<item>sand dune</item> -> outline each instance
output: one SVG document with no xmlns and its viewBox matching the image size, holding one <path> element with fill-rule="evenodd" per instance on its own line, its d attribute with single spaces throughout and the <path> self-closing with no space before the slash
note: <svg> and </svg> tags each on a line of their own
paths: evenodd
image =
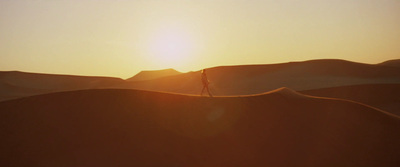
<svg viewBox="0 0 400 167">
<path fill-rule="evenodd" d="M 284 88 L 271 92 L 252 96 L 211 98 L 132 90 L 101 89 L 66 92 L 42 95 L 0 102 L 0 158 L 0 166 L 207 166 L 400 166 L 400 132 L 400 118 L 385 112 L 354 102 L 336 99 L 308 97 L 288 89 Z"/>
<path fill-rule="evenodd" d="M 280 64 L 260 65 L 224 66 L 211 68 L 207 70 L 209 79 L 211 83 L 210 87 L 212 92 L 216 95 L 247 95 L 256 94 L 276 89 L 280 87 L 288 87 L 297 90 L 305 90 L 332 87 L 340 86 L 366 84 L 383 83 L 400 83 L 400 68 L 378 65 L 364 64 L 340 60 L 314 60 L 310 61 L 285 63 Z M 200 80 L 200 72 L 198 71 L 173 76 L 144 81 L 125 83 L 119 87 L 126 88 L 161 91 L 190 94 L 199 94 L 202 87 Z"/>
<path fill-rule="evenodd" d="M 389 60 L 379 64 L 380 65 L 389 66 L 396 67 L 400 67 L 400 59 L 395 59 L 397 60 Z"/>
<path fill-rule="evenodd" d="M 149 80 L 159 78 L 176 75 L 181 74 L 181 73 L 173 69 L 166 69 L 164 70 L 145 71 L 142 71 L 137 74 L 134 76 L 126 80 L 129 81 L 138 81 Z"/>
<path fill-rule="evenodd" d="M 329 97 L 345 99 L 356 101 L 387 111 L 400 116 L 400 84 L 371 84 L 369 85 L 357 85 L 327 88 L 312 90 L 302 91 L 300 92 L 309 95 L 324 97 Z"/>
<path fill-rule="evenodd" d="M 51 90 L 40 89 L 30 88 L 20 87 L 9 84 L 4 82 L 0 82 L 0 101 L 18 98 L 28 96 L 46 93 L 51 93 Z"/>
<path fill-rule="evenodd" d="M 105 88 L 113 85 L 120 84 L 125 81 L 119 78 L 103 77 L 75 76 L 69 75 L 42 74 L 36 73 L 30 73 L 14 71 L 9 71 L 5 72 L 0 72 L 0 100 L 4 100 L 46 93 L 63 91 L 72 90 L 89 89 L 98 88 Z"/>
</svg>

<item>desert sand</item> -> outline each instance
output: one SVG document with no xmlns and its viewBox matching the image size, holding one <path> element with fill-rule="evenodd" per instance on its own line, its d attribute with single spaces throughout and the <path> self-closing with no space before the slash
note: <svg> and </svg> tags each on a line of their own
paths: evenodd
<svg viewBox="0 0 400 167">
<path fill-rule="evenodd" d="M 394 166 L 400 166 L 400 118 L 384 111 L 351 101 L 329 98 L 306 96 L 286 88 L 282 88 L 274 91 L 256 95 L 236 97 L 217 97 L 213 98 L 134 90 L 110 89 L 82 90 L 41 95 L 0 102 L 0 158 L 0 166 L 172 166 Z"/>
</svg>

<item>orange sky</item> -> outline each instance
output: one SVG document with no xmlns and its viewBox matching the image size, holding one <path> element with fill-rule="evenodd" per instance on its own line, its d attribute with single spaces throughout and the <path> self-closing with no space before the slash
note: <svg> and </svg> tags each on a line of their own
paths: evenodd
<svg viewBox="0 0 400 167">
<path fill-rule="evenodd" d="M 0 4 L 0 70 L 16 70 L 32 72 L 83 75 L 110 76 L 127 78 L 142 70 L 152 70 L 166 68 L 174 68 L 183 72 L 220 65 L 265 64 L 313 59 L 334 58 L 370 63 L 376 63 L 391 59 L 400 59 L 400 1 L 396 0 L 257 0 L 136 0 L 97 0 L 41 0 L 2 0 Z"/>
</svg>

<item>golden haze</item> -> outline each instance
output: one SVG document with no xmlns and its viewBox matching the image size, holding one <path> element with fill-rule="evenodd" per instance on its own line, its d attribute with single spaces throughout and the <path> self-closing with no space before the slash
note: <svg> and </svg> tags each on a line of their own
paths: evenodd
<svg viewBox="0 0 400 167">
<path fill-rule="evenodd" d="M 225 0 L 207 1 L 185 1 L 181 0 L 169 1 L 158 1 L 154 0 L 144 1 L 72 1 L 68 0 L 46 1 L 13 0 L 0 2 L 0 70 L 18 70 L 36 72 L 84 75 L 103 75 L 127 78 L 142 70 L 153 70 L 165 68 L 174 68 L 181 71 L 198 70 L 202 68 L 221 65 L 244 64 L 265 64 L 301 60 L 333 58 L 370 63 L 376 63 L 390 59 L 399 58 L 400 52 L 398 45 L 400 41 L 400 1 L 394 0 L 373 1 L 369 0 L 330 1 L 312 0 L 296 1 L 292 0 L 272 1 L 229 1 Z"/>
</svg>

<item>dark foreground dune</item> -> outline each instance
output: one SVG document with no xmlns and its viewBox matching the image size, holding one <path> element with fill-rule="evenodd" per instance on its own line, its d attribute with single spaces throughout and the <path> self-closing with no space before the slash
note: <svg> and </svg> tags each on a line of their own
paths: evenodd
<svg viewBox="0 0 400 167">
<path fill-rule="evenodd" d="M 304 94 L 322 97 L 340 98 L 359 102 L 387 111 L 400 116 L 400 84 L 369 84 L 365 85 L 356 85 L 326 88 L 312 90 L 302 91 L 300 92 Z"/>
<path fill-rule="evenodd" d="M 29 97 L 0 103 L 0 166 L 172 166 L 400 166 L 400 118 L 393 115 L 358 103 L 342 100 L 307 97 L 285 88 L 265 94 L 241 97 L 221 97 L 211 98 L 131 90 L 90 90 L 66 92 Z"/>
</svg>

